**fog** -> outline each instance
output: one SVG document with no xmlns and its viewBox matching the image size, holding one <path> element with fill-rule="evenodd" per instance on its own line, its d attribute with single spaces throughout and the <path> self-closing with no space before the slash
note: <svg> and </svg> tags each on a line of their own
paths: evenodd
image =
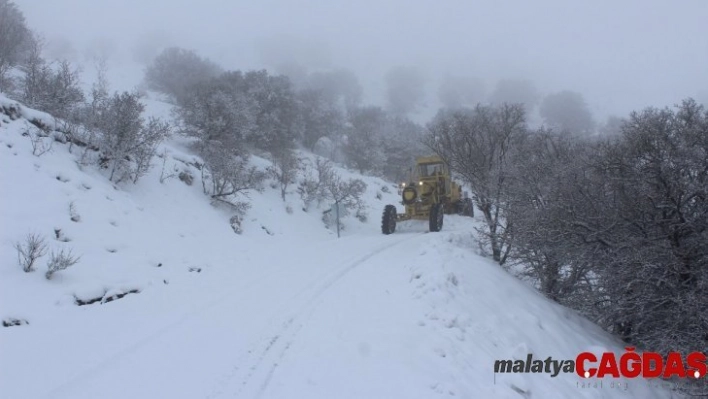
<svg viewBox="0 0 708 399">
<path fill-rule="evenodd" d="M 689 96 L 708 103 L 708 2 L 704 0 L 663 1 L 651 0 L 574 2 L 565 0 L 503 1 L 448 0 L 444 1 L 316 0 L 295 1 L 275 0 L 244 1 L 206 0 L 197 1 L 175 0 L 14 0 L 25 14 L 28 24 L 46 37 L 48 53 L 82 62 L 96 53 L 106 53 L 114 65 L 146 62 L 165 45 L 192 49 L 229 69 L 263 68 L 292 75 L 332 68 L 346 68 L 356 73 L 364 89 L 364 102 L 386 105 L 386 74 L 395 69 L 415 70 L 415 91 L 426 93 L 417 117 L 429 117 L 442 103 L 438 93 L 442 83 L 465 81 L 490 95 L 500 79 L 530 80 L 541 96 L 565 90 L 582 93 L 597 120 L 649 106 L 669 106 Z"/>
</svg>

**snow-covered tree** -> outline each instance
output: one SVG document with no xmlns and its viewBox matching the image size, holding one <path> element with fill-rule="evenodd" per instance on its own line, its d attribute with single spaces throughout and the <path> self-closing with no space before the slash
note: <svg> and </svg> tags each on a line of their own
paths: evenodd
<svg viewBox="0 0 708 399">
<path fill-rule="evenodd" d="M 321 71 L 312 73 L 307 77 L 305 89 L 320 91 L 327 102 L 336 107 L 342 112 L 348 111 L 360 106 L 362 97 L 363 90 L 355 74 L 347 69 L 335 69 L 328 71 Z"/>
<path fill-rule="evenodd" d="M 266 151 L 272 152 L 293 147 L 297 134 L 297 127 L 298 109 L 294 91 L 289 79 L 285 76 L 271 76 L 264 70 L 260 71 L 251 71 L 244 74 L 243 79 L 245 94 L 254 106 L 253 111 L 255 126 L 246 136 L 246 140 L 255 147 Z"/>
<path fill-rule="evenodd" d="M 359 170 L 362 174 L 367 172 L 376 173 L 380 172 L 386 159 L 385 150 L 382 145 L 386 129 L 389 128 L 388 117 L 385 111 L 378 107 L 363 107 L 352 111 L 350 117 L 350 122 L 351 126 L 347 131 L 347 139 L 344 148 L 344 152 L 347 158 L 349 164 Z"/>
<path fill-rule="evenodd" d="M 322 90 L 305 89 L 297 92 L 298 106 L 298 128 L 301 143 L 306 148 L 314 150 L 315 145 L 321 138 L 338 136 L 343 132 L 345 118 L 343 113 L 335 103 L 329 101 Z"/>
<path fill-rule="evenodd" d="M 25 17 L 14 2 L 7 0 L 0 0 L 0 91 L 5 91 L 10 88 L 9 83 L 6 79 L 8 70 L 22 63 L 31 44 L 34 39 L 32 33 L 26 24 Z"/>
<path fill-rule="evenodd" d="M 254 105 L 242 88 L 244 84 L 242 72 L 229 72 L 218 77 L 194 85 L 182 98 L 176 110 L 181 130 L 184 134 L 196 138 L 201 151 L 211 147 L 221 147 L 228 150 L 234 154 L 242 154 L 246 152 L 245 145 L 246 138 L 256 126 L 254 114 Z"/>
<path fill-rule="evenodd" d="M 179 102 L 187 93 L 191 86 L 219 75 L 222 71 L 218 65 L 208 59 L 200 57 L 196 52 L 176 47 L 164 49 L 145 70 L 145 82 L 148 88 L 170 96 L 175 101 Z"/>
<path fill-rule="evenodd" d="M 80 86 L 79 77 L 80 71 L 72 66 L 68 61 L 61 61 L 54 63 L 47 62 L 42 56 L 43 41 L 37 37 L 31 44 L 25 62 L 21 68 L 24 74 L 20 81 L 20 98 L 27 106 L 44 111 L 58 118 L 66 119 L 72 117 L 85 100 L 83 92 Z"/>
<path fill-rule="evenodd" d="M 510 154 L 527 133 L 523 106 L 519 104 L 513 105 L 504 104 L 496 107 L 478 105 L 475 109 L 442 110 L 428 126 L 429 131 L 426 141 L 427 145 L 447 162 L 453 171 L 463 178 L 472 190 L 474 202 L 485 218 L 485 228 L 480 231 L 488 243 L 494 260 L 502 264 L 506 262 L 511 246 L 511 221 L 506 217 L 507 191 L 510 181 L 509 175 L 511 168 L 509 160 Z"/>
<path fill-rule="evenodd" d="M 560 92 L 551 94 L 545 97 L 542 102 L 539 111 L 545 122 L 548 126 L 570 134 L 587 135 L 593 132 L 595 125 L 592 115 L 581 93 L 570 91 L 562 91 Z"/>
<path fill-rule="evenodd" d="M 592 152 L 591 144 L 572 137 L 545 130 L 540 130 L 529 135 L 512 154 L 510 161 L 509 186 L 507 190 L 506 216 L 513 225 L 513 247 L 509 258 L 518 265 L 524 276 L 537 283 L 539 290 L 550 299 L 583 310 L 594 287 L 587 280 L 594 264 L 591 255 L 594 245 L 584 245 L 580 239 L 564 232 L 573 231 L 574 207 L 595 208 L 596 204 L 585 204 L 587 198 L 583 196 Z"/>
<path fill-rule="evenodd" d="M 169 125 L 156 118 L 151 118 L 146 122 L 142 116 L 145 107 L 140 101 L 140 94 L 125 92 L 113 96 L 107 99 L 100 109 L 96 125 L 100 133 L 99 146 L 101 150 L 100 165 L 109 171 L 109 179 L 114 182 L 119 182 L 127 179 L 135 182 L 149 170 L 158 145 L 169 135 Z"/>
<path fill-rule="evenodd" d="M 424 155 L 429 151 L 423 143 L 425 132 L 424 128 L 416 123 L 406 118 L 391 118 L 383 135 L 382 144 L 385 154 L 385 161 L 382 167 L 382 173 L 384 177 L 394 181 L 403 181 L 409 178 L 409 169 L 412 167 L 416 157 Z"/>
<path fill-rule="evenodd" d="M 284 201 L 288 187 L 296 182 L 296 180 L 300 167 L 300 161 L 296 155 L 295 152 L 289 149 L 285 149 L 271 154 L 271 159 L 272 165 L 267 169 L 267 173 L 276 183 L 280 191 L 281 197 Z"/>
</svg>

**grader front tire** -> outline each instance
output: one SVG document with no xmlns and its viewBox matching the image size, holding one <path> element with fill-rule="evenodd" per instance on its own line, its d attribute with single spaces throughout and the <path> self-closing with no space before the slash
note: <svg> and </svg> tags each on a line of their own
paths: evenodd
<svg viewBox="0 0 708 399">
<path fill-rule="evenodd" d="M 396 225 L 397 211 L 395 205 L 386 205 L 382 217 L 382 224 L 381 226 L 383 235 L 388 235 L 395 232 Z"/>
<path fill-rule="evenodd" d="M 429 232 L 438 232 L 442 229 L 443 225 L 444 211 L 444 207 L 442 203 L 432 205 L 430 212 L 429 221 Z"/>
</svg>

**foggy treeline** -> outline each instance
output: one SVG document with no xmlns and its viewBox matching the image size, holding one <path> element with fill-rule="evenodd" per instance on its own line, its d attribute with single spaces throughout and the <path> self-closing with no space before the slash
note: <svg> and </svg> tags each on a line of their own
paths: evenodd
<svg viewBox="0 0 708 399">
<path fill-rule="evenodd" d="M 562 91 L 543 96 L 529 80 L 502 80 L 488 93 L 482 81 L 466 76 L 445 75 L 436 93 L 443 107 L 425 127 L 410 118 L 424 104 L 424 77 L 413 67 L 395 67 L 385 77 L 387 103 L 384 107 L 364 104 L 357 76 L 345 69 L 303 72 L 296 79 L 264 70 L 228 70 L 191 50 L 169 47 L 151 60 L 145 71 L 145 87 L 162 94 L 174 105 L 175 127 L 155 119 L 144 120 L 140 92 L 109 94 L 104 65 L 99 64 L 99 79 L 88 94 L 79 89 L 80 70 L 65 61 L 51 62 L 42 58 L 42 41 L 27 26 L 20 10 L 8 0 L 0 0 L 0 90 L 29 105 L 62 119 L 71 142 L 84 147 L 86 158 L 108 170 L 112 181 L 136 180 L 146 172 L 157 146 L 172 130 L 192 138 L 213 186 L 205 189 L 217 200 L 257 186 L 265 177 L 248 163 L 249 156 L 257 154 L 273 161 L 268 176 L 279 184 L 282 197 L 303 165 L 294 151 L 300 147 L 365 173 L 401 182 L 415 156 L 436 151 L 470 189 L 485 223 L 480 232 L 481 246 L 497 263 L 533 282 L 546 297 L 578 311 L 632 345 L 661 352 L 705 350 L 708 344 L 708 183 L 708 110 L 691 99 L 667 108 L 648 108 L 598 124 L 580 92 Z M 312 166 L 326 180 L 302 182 L 299 192 L 309 202 L 314 194 L 357 202 L 362 184 L 338 180 L 327 163 Z M 543 128 L 531 127 L 529 121 L 532 110 L 543 119 Z"/>
</svg>

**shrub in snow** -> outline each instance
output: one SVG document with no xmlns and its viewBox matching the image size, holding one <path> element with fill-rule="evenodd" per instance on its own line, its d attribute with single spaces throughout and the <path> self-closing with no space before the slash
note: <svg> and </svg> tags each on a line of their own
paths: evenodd
<svg viewBox="0 0 708 399">
<path fill-rule="evenodd" d="M 68 242 L 72 240 L 66 236 L 62 230 L 63 229 L 57 228 L 54 229 L 55 234 L 55 238 L 57 241 L 64 242 Z"/>
<path fill-rule="evenodd" d="M 194 178 L 190 171 L 183 171 L 179 173 L 178 178 L 183 182 L 189 186 L 191 186 L 193 183 Z"/>
<path fill-rule="evenodd" d="M 236 234 L 241 234 L 243 231 L 241 227 L 242 218 L 239 215 L 235 215 L 230 218 L 230 224 L 232 228 Z"/>
<path fill-rule="evenodd" d="M 30 272 L 34 270 L 34 266 L 37 259 L 45 255 L 47 251 L 47 246 L 44 237 L 30 232 L 26 237 L 24 242 L 19 242 L 15 243 L 14 247 L 17 251 L 19 264 L 25 272 Z"/>
<path fill-rule="evenodd" d="M 64 270 L 71 266 L 72 266 L 79 262 L 80 258 L 73 255 L 71 250 L 67 251 L 63 249 L 58 252 L 52 252 L 49 259 L 47 266 L 47 271 L 45 274 L 45 276 L 48 280 L 52 278 L 53 274 L 58 271 Z"/>
<path fill-rule="evenodd" d="M 28 125 L 25 129 L 23 136 L 29 137 L 32 147 L 32 154 L 38 157 L 40 157 L 47 152 L 51 151 L 54 140 L 46 136 L 42 130 L 32 127 Z"/>
<path fill-rule="evenodd" d="M 77 211 L 76 206 L 74 201 L 71 201 L 69 205 L 69 212 L 71 221 L 76 222 L 80 222 L 81 218 Z"/>
<path fill-rule="evenodd" d="M 360 222 L 365 223 L 368 219 L 368 214 L 362 209 L 357 209 L 356 213 L 355 214 L 356 217 Z"/>
<path fill-rule="evenodd" d="M 19 103 L 13 102 L 4 101 L 0 101 L 0 113 L 8 117 L 9 117 L 10 121 L 18 119 L 22 117 L 22 111 Z M 7 119 L 3 117 L 4 123 L 10 123 Z"/>
<path fill-rule="evenodd" d="M 3 327 L 8 327 L 24 325 L 28 325 L 29 323 L 27 320 L 11 318 L 6 318 L 8 319 L 4 319 L 2 323 Z"/>
</svg>

